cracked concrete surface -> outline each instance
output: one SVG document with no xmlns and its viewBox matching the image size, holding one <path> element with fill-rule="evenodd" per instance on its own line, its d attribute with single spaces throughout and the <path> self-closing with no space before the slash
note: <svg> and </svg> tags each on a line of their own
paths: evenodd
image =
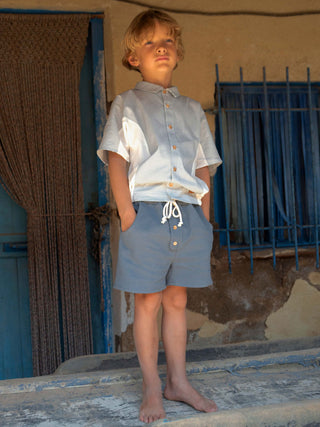
<svg viewBox="0 0 320 427">
<path fill-rule="evenodd" d="M 158 425 L 167 424 L 177 426 L 261 426 L 306 425 L 313 426 L 320 425 L 320 349 L 305 350 L 248 357 L 206 361 L 188 363 L 187 368 L 191 383 L 205 395 L 215 400 L 219 408 L 219 412 L 215 414 L 201 414 L 185 404 L 178 402 L 164 401 L 167 418 L 154 424 Z M 108 426 L 112 427 L 145 425 L 138 420 L 138 414 L 141 398 L 141 376 L 138 368 L 134 368 L 64 375 L 5 381 L 0 382 L 0 426 L 41 426 L 45 427 L 76 426 Z M 160 366 L 160 374 L 164 386 L 165 380 L 165 366 Z"/>
</svg>

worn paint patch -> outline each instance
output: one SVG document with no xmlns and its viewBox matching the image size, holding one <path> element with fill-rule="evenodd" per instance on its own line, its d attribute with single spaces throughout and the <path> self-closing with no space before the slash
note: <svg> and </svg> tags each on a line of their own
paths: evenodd
<svg viewBox="0 0 320 427">
<path fill-rule="evenodd" d="M 232 267 L 232 274 L 222 265 L 214 269 L 213 274 L 214 286 L 198 290 L 192 290 L 188 292 L 188 308 L 194 311 L 203 313 L 203 307 L 200 302 L 206 300 L 209 319 L 218 323 L 224 324 L 231 321 L 246 320 L 253 322 L 259 321 L 261 318 L 265 319 L 272 312 L 282 306 L 287 297 L 287 287 L 281 281 L 281 279 L 268 261 L 261 261 L 259 267 L 255 269 L 253 274 L 250 273 L 250 264 L 248 260 L 239 257 L 234 263 Z"/>
<path fill-rule="evenodd" d="M 280 309 L 269 316 L 266 322 L 266 329 L 265 334 L 268 339 L 276 339 L 295 338 L 320 335 L 320 312 L 319 308 L 320 302 L 320 292 L 317 290 L 306 281 L 298 278 L 293 286 L 291 294 L 287 302 Z"/>
<path fill-rule="evenodd" d="M 311 272 L 308 277 L 308 278 L 313 285 L 320 285 L 320 273 L 318 272 Z"/>
<path fill-rule="evenodd" d="M 187 329 L 190 330 L 195 330 L 199 329 L 204 326 L 204 324 L 208 321 L 208 317 L 200 313 L 195 312 L 187 309 L 186 311 L 187 325 Z"/>
<path fill-rule="evenodd" d="M 228 329 L 228 325 L 226 324 L 221 324 L 213 321 L 207 320 L 200 329 L 197 335 L 201 338 L 206 338 L 214 336 L 219 334 L 223 332 Z"/>
</svg>

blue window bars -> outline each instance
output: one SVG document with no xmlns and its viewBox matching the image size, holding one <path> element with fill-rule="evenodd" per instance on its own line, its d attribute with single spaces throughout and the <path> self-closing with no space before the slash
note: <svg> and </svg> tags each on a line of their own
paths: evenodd
<svg viewBox="0 0 320 427">
<path fill-rule="evenodd" d="M 216 91 L 215 95 L 216 133 L 217 146 L 223 160 L 223 165 L 219 168 L 216 176 L 214 193 L 215 219 L 219 227 L 215 231 L 219 233 L 220 244 L 227 247 L 230 272 L 231 270 L 231 250 L 250 250 L 251 271 L 253 271 L 253 251 L 269 248 L 272 252 L 273 265 L 276 266 L 276 252 L 278 248 L 294 248 L 296 268 L 299 269 L 298 247 L 315 247 L 317 269 L 319 266 L 319 242 L 320 172 L 319 163 L 320 125 L 319 106 L 320 84 L 310 82 L 310 69 L 307 69 L 307 82 L 290 82 L 288 67 L 286 71 L 286 81 L 282 83 L 267 82 L 265 69 L 263 69 L 263 81 L 258 83 L 244 82 L 242 70 L 240 67 L 240 83 L 220 83 L 218 66 L 216 66 Z"/>
</svg>

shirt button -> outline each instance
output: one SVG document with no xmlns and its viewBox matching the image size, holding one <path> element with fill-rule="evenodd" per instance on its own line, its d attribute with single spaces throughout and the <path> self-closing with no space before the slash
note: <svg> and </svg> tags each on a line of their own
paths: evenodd
<svg viewBox="0 0 320 427">
<path fill-rule="evenodd" d="M 171 181 L 169 184 L 169 187 L 173 187 L 173 183 Z"/>
<path fill-rule="evenodd" d="M 176 172 L 177 170 L 177 168 L 175 167 L 173 167 L 173 171 Z"/>
<path fill-rule="evenodd" d="M 165 90 L 163 90 L 163 94 L 166 94 L 168 92 Z"/>
<path fill-rule="evenodd" d="M 176 241 L 174 241 L 173 244 L 175 246 L 179 243 Z"/>
<path fill-rule="evenodd" d="M 172 125 L 169 125 L 168 128 L 171 129 L 172 129 Z"/>
<path fill-rule="evenodd" d="M 168 104 L 166 104 L 166 108 L 169 108 L 170 105 Z"/>
<path fill-rule="evenodd" d="M 172 146 L 173 150 L 177 150 L 175 149 L 177 148 L 176 145 L 174 145 Z"/>
<path fill-rule="evenodd" d="M 177 228 L 176 224 L 175 226 L 174 224 L 173 229 L 176 230 Z"/>
</svg>

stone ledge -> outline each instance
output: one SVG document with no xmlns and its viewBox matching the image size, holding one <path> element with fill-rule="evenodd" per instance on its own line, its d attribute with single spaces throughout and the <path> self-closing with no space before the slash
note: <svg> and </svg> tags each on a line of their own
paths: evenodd
<svg viewBox="0 0 320 427">
<path fill-rule="evenodd" d="M 75 387 L 81 387 L 97 385 L 123 384 L 133 381 L 141 381 L 141 373 L 139 368 L 126 368 L 125 365 L 122 369 L 63 375 L 53 375 L 21 379 L 6 380 L 0 381 L 0 396 L 8 394 L 32 392 L 40 392 L 48 390 L 56 390 Z M 293 364 L 305 366 L 319 365 L 320 361 L 320 348 L 316 348 L 307 350 L 277 353 L 272 353 L 265 355 L 260 355 L 253 357 L 241 357 L 222 360 L 206 360 L 187 363 L 187 375 L 209 372 L 214 373 L 225 371 L 235 374 L 239 374 L 243 370 L 253 369 L 256 370 L 268 367 Z M 166 366 L 162 364 L 159 368 L 160 377 L 164 378 L 166 374 Z"/>
<path fill-rule="evenodd" d="M 236 410 L 221 411 L 209 414 L 203 414 L 193 417 L 170 421 L 169 419 L 163 420 L 153 423 L 154 426 L 194 427 L 250 427 L 269 426 L 276 427 L 293 425 L 298 427 L 307 425 L 314 426 L 319 425 L 320 415 L 320 400 L 316 399 L 314 400 L 308 400 L 278 405 L 269 405 L 256 407 L 244 408 Z"/>
</svg>

